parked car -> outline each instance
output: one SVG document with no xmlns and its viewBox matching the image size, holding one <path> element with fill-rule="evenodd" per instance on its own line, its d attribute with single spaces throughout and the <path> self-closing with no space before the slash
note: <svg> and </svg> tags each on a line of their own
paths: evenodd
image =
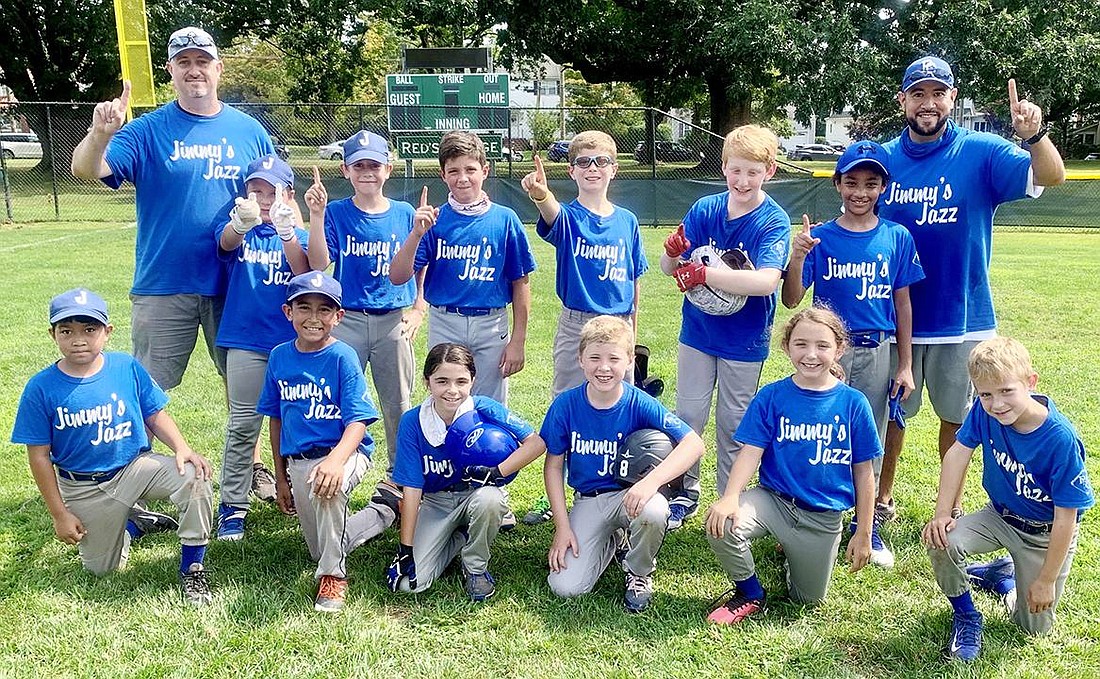
<svg viewBox="0 0 1100 679">
<path fill-rule="evenodd" d="M 563 162 L 568 160 L 569 149 L 571 141 L 567 140 L 558 140 L 551 143 L 546 152 L 547 158 L 549 161 Z"/>
<path fill-rule="evenodd" d="M 659 162 L 697 162 L 703 158 L 703 154 L 687 147 L 677 142 L 667 141 L 656 141 L 653 154 L 651 154 L 648 143 L 644 141 L 638 143 L 633 152 L 634 159 L 640 163 L 649 163 L 654 155 Z"/>
<path fill-rule="evenodd" d="M 1100 153 L 1089 153 L 1083 160 L 1090 161 L 1100 161 Z"/>
<path fill-rule="evenodd" d="M 503 160 L 510 160 L 513 162 L 520 162 L 524 160 L 524 155 L 522 151 L 505 146 L 502 149 L 502 156 Z"/>
<path fill-rule="evenodd" d="M 318 147 L 318 158 L 323 159 L 342 161 L 343 157 L 343 145 L 346 140 L 338 140 L 328 144 L 322 145 Z"/>
<path fill-rule="evenodd" d="M 20 132 L 5 132 L 0 134 L 0 146 L 5 159 L 26 158 L 42 158 L 42 147 L 36 134 Z"/>
<path fill-rule="evenodd" d="M 841 152 L 829 145 L 825 144 L 809 144 L 811 145 L 799 146 L 788 153 L 788 158 L 792 160 L 807 161 L 835 161 L 841 156 Z"/>
</svg>

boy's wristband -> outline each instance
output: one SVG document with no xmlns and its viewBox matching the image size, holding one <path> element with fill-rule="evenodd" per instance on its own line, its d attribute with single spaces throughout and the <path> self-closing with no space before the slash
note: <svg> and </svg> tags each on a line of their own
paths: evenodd
<svg viewBox="0 0 1100 679">
<path fill-rule="evenodd" d="M 538 205 L 544 203 L 549 200 L 552 195 L 551 191 L 547 191 L 546 195 L 542 199 L 537 199 L 529 195 L 532 202 Z"/>
</svg>

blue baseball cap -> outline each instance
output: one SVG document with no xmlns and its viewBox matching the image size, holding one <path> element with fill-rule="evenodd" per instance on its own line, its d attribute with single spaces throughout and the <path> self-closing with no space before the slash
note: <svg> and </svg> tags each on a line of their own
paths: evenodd
<svg viewBox="0 0 1100 679">
<path fill-rule="evenodd" d="M 58 323 L 64 320 L 76 317 L 88 317 L 107 325 L 109 321 L 107 305 L 104 299 L 95 293 L 84 288 L 76 288 L 57 295 L 51 301 L 49 307 L 49 321 L 51 325 Z"/>
<path fill-rule="evenodd" d="M 950 65 L 942 59 L 932 56 L 926 56 L 916 60 L 908 66 L 903 77 L 902 86 L 902 91 L 906 92 L 919 83 L 930 81 L 941 83 L 949 88 L 955 88 L 955 79 Z"/>
<path fill-rule="evenodd" d="M 251 162 L 247 168 L 245 182 L 255 179 L 261 179 L 274 186 L 281 184 L 288 188 L 293 188 L 294 182 L 294 174 L 288 163 L 274 154 L 267 154 Z"/>
<path fill-rule="evenodd" d="M 288 283 L 286 300 L 288 303 L 301 296 L 308 294 L 319 294 L 329 298 L 338 306 L 342 306 L 342 285 L 329 274 L 319 271 L 310 271 L 293 277 Z"/>
<path fill-rule="evenodd" d="M 343 145 L 343 161 L 345 165 L 351 165 L 360 160 L 366 159 L 375 161 L 382 164 L 390 164 L 390 149 L 386 139 L 376 134 L 363 129 L 345 141 Z"/>
<path fill-rule="evenodd" d="M 887 166 L 887 155 L 884 148 L 878 143 L 871 141 L 860 141 L 849 145 L 837 161 L 836 172 L 842 175 L 863 164 L 868 164 L 876 166 L 884 176 L 889 177 L 889 172 Z"/>
</svg>

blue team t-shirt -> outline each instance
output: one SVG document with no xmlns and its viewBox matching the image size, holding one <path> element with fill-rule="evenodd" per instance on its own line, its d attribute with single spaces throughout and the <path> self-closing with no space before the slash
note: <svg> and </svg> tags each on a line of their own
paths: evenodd
<svg viewBox="0 0 1100 679">
<path fill-rule="evenodd" d="M 354 422 L 363 422 L 369 426 L 380 417 L 371 399 L 357 355 L 349 345 L 338 340 L 317 352 L 300 352 L 292 341 L 277 346 L 270 353 L 263 387 L 256 409 L 259 414 L 281 419 L 280 453 L 284 456 L 299 454 L 314 448 L 332 448 L 339 442 L 346 427 Z M 374 448 L 374 442 L 368 430 L 359 448 L 361 453 L 370 456 Z"/>
<path fill-rule="evenodd" d="M 535 262 L 526 233 L 516 213 L 509 208 L 493 203 L 485 214 L 474 216 L 459 214 L 448 205 L 441 206 L 436 224 L 422 238 L 415 256 L 415 270 L 427 266 L 424 294 L 426 301 L 431 305 L 482 308 L 497 308 L 507 306 L 512 300 L 512 282 L 535 271 Z"/>
<path fill-rule="evenodd" d="M 244 170 L 251 161 L 275 151 L 267 133 L 255 119 L 224 103 L 218 115 L 200 116 L 186 112 L 174 101 L 123 126 L 110 141 L 104 157 L 113 174 L 102 179 L 107 185 L 117 189 L 125 180 L 135 184 L 137 225 L 133 295 L 195 294 L 213 296 L 224 294 L 224 275 L 217 259 L 216 245 L 208 236 L 221 223 L 244 187 Z"/>
<path fill-rule="evenodd" d="M 693 248 L 709 244 L 720 252 L 739 247 L 747 254 L 755 269 L 773 268 L 782 271 L 786 266 L 790 243 L 791 222 L 785 211 L 769 196 L 762 204 L 747 214 L 731 220 L 727 218 L 729 191 L 701 198 L 690 208 L 684 219 L 685 233 Z M 709 315 L 698 309 L 685 298 L 682 307 L 682 325 L 679 341 L 701 352 L 725 359 L 749 362 L 764 361 L 768 355 L 771 331 L 777 300 L 777 293 L 764 296 L 750 296 L 742 310 L 727 316 Z M 684 260 L 690 257 L 690 251 L 683 254 Z"/>
<path fill-rule="evenodd" d="M 876 458 L 883 454 L 872 412 L 866 397 L 856 389 L 842 383 L 821 392 L 800 388 L 789 377 L 762 387 L 751 402 L 733 438 L 741 443 L 760 447 L 764 450 L 759 470 L 760 485 L 793 497 L 809 506 L 821 510 L 843 511 L 855 505 L 855 488 L 852 471 L 853 465 Z"/>
<path fill-rule="evenodd" d="M 592 406 L 587 398 L 587 382 L 563 392 L 554 399 L 541 426 L 540 435 L 546 443 L 548 455 L 566 455 L 565 464 L 568 470 L 568 484 L 580 493 L 619 489 L 614 471 L 619 445 L 629 434 L 642 429 L 659 429 L 677 443 L 692 431 L 680 418 L 666 409 L 659 401 L 632 385 L 624 383 L 622 396 L 611 408 L 601 409 Z"/>
<path fill-rule="evenodd" d="M 970 448 L 982 447 L 982 484 L 992 501 L 1019 516 L 1039 522 L 1053 522 L 1055 506 L 1078 509 L 1078 517 L 1095 502 L 1085 465 L 1085 447 L 1073 426 L 1056 408 L 1052 400 L 1043 395 L 1033 394 L 1032 398 L 1048 407 L 1048 416 L 1036 430 L 1023 435 L 1010 426 L 1001 425 L 983 409 L 976 399 L 956 437 L 961 444 Z"/>
<path fill-rule="evenodd" d="M 390 208 L 380 213 L 362 212 L 349 197 L 329 204 L 325 216 L 325 235 L 330 258 L 334 263 L 333 276 L 341 283 L 343 291 L 343 308 L 351 310 L 391 310 L 411 306 L 416 297 L 416 284 L 414 278 L 399 286 L 392 285 L 389 278 L 391 262 L 410 235 L 415 211 L 407 202 L 389 200 Z"/>
<path fill-rule="evenodd" d="M 419 416 L 420 405 L 404 412 L 398 427 L 396 455 L 393 472 L 393 479 L 398 485 L 421 489 L 424 493 L 432 493 L 446 490 L 461 481 L 463 470 L 456 467 L 447 450 L 445 445 L 432 446 L 424 435 Z M 533 434 L 534 430 L 531 425 L 498 402 L 486 396 L 473 395 L 474 408 L 485 422 L 493 422 L 509 432 L 521 442 Z"/>
<path fill-rule="evenodd" d="M 610 216 L 597 215 L 575 201 L 561 205 L 558 217 L 552 225 L 547 225 L 540 215 L 536 226 L 537 234 L 556 248 L 556 292 L 565 307 L 577 311 L 601 314 L 624 315 L 632 313 L 635 305 L 635 282 L 649 267 L 644 251 L 637 217 L 629 210 L 616 206 Z"/>
<path fill-rule="evenodd" d="M 215 230 L 214 237 L 219 257 L 225 264 L 229 275 L 223 316 L 218 328 L 216 343 L 218 347 L 240 349 L 267 354 L 277 345 L 295 339 L 294 329 L 281 308 L 286 298 L 286 287 L 293 273 L 284 253 L 283 244 L 272 225 L 264 223 L 252 228 L 245 236 L 240 246 L 231 252 L 224 251 L 218 244 L 225 225 Z M 308 246 L 308 232 L 298 227 L 295 234 L 304 249 Z"/>
<path fill-rule="evenodd" d="M 880 216 L 902 224 L 913 236 L 926 277 L 911 287 L 915 343 L 960 342 L 970 333 L 979 333 L 976 338 L 990 337 L 996 323 L 988 273 L 991 254 L 992 222 L 997 205 L 1027 196 L 1031 164 L 1029 152 L 993 134 L 972 132 L 949 122 L 940 140 L 921 145 L 910 140 L 907 132 L 885 144 L 891 177 L 880 203 Z"/>
<path fill-rule="evenodd" d="M 56 363 L 34 375 L 28 382 L 20 399 L 11 440 L 17 444 L 50 446 L 50 459 L 57 467 L 71 472 L 90 473 L 109 471 L 126 465 L 150 448 L 144 421 L 164 408 L 169 398 L 136 359 L 125 353 L 108 352 L 103 354 L 105 361 L 100 371 L 89 377 L 72 377 L 61 371 Z"/>
<path fill-rule="evenodd" d="M 840 316 L 851 332 L 896 332 L 894 291 L 911 285 L 925 277 L 912 238 L 906 229 L 891 221 L 880 219 L 877 225 L 869 231 L 857 232 L 846 229 L 833 220 L 814 228 L 813 233 L 821 242 L 813 248 L 805 259 L 802 275 L 803 287 L 813 286 L 813 303 L 827 305 Z"/>
</svg>

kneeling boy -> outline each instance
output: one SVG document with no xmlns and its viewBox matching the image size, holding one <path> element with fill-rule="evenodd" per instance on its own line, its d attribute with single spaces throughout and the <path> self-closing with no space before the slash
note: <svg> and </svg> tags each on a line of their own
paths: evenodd
<svg viewBox="0 0 1100 679">
<path fill-rule="evenodd" d="M 1002 595 L 1014 622 L 1030 634 L 1047 634 L 1053 626 L 1055 609 L 1073 560 L 1081 514 L 1095 502 L 1086 471 L 1084 445 L 1073 427 L 1046 396 L 1032 393 L 1038 379 L 1026 349 L 1018 341 L 1001 337 L 980 343 L 969 355 L 968 369 L 978 397 L 943 460 L 934 519 L 922 530 L 937 581 L 954 609 L 953 627 L 945 655 L 969 662 L 980 655 L 983 622 L 971 599 L 971 584 Z M 951 512 L 975 448 L 982 446 L 982 482 L 991 502 L 977 512 L 953 519 Z M 991 552 L 1005 548 L 1010 556 L 967 568 L 966 556 Z M 1017 600 L 1013 593 L 1017 582 L 1026 594 Z"/>
<path fill-rule="evenodd" d="M 178 535 L 182 544 L 180 574 L 183 597 L 194 606 L 210 603 L 211 595 L 203 564 L 212 522 L 210 464 L 188 446 L 171 417 L 163 410 L 169 398 L 130 354 L 103 351 L 113 328 L 109 321 L 106 301 L 87 289 L 74 289 L 57 296 L 50 303 L 51 334 L 63 358 L 30 378 L 21 397 L 11 441 L 27 445 L 31 472 L 51 515 L 58 540 L 77 545 L 84 566 L 98 576 L 125 566 L 131 539 L 141 534 L 130 519 L 133 505 L 145 499 L 169 500 L 179 508 Z M 175 452 L 174 459 L 152 453 L 146 429 Z"/>
<path fill-rule="evenodd" d="M 551 571 L 548 581 L 555 594 L 568 598 L 589 592 L 614 557 L 622 531 L 626 532 L 627 549 L 622 562 L 626 575 L 625 610 L 634 613 L 645 610 L 652 595 L 652 575 L 656 567 L 656 555 L 663 542 L 668 525 L 669 505 L 659 488 L 681 475 L 704 454 L 702 439 L 651 396 L 622 380 L 633 368 L 634 336 L 629 324 L 617 317 L 599 316 L 587 322 L 581 330 L 579 359 L 586 382 L 562 393 L 552 402 L 539 433 L 548 446 L 543 478 L 553 514 L 555 533 L 548 558 Z M 619 446 L 629 434 L 641 429 L 659 429 L 678 443 L 665 460 L 628 489 L 620 486 L 613 471 Z M 575 491 L 573 508 L 567 515 L 563 468 L 568 465 L 569 484 Z"/>
</svg>

